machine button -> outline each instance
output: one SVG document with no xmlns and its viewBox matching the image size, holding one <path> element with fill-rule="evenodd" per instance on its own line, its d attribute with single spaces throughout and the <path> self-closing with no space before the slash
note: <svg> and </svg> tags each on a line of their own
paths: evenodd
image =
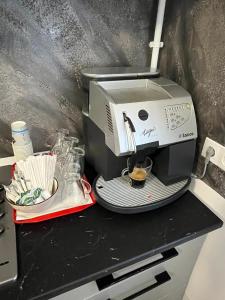
<svg viewBox="0 0 225 300">
<path fill-rule="evenodd" d="M 138 113 L 139 118 L 143 121 L 147 120 L 149 115 L 148 116 L 148 112 L 145 110 L 140 110 Z"/>
<path fill-rule="evenodd" d="M 0 220 L 5 214 L 5 212 L 1 210 L 0 211 Z"/>
</svg>

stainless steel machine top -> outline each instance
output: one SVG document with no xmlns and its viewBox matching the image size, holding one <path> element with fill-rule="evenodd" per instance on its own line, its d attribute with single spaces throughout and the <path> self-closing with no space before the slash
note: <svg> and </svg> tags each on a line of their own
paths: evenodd
<svg viewBox="0 0 225 300">
<path fill-rule="evenodd" d="M 159 76 L 159 78 L 149 79 L 124 80 L 110 81 L 90 81 L 89 118 L 105 133 L 105 143 L 116 156 L 123 156 L 136 151 L 136 147 L 140 146 L 144 146 L 148 147 L 151 143 L 157 142 L 159 147 L 181 142 L 197 138 L 197 130 L 195 112 L 191 96 L 187 91 L 172 81 Z"/>
</svg>

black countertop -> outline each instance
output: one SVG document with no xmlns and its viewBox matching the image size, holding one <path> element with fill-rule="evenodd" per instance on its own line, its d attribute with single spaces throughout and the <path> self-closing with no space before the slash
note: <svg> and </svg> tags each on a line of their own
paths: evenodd
<svg viewBox="0 0 225 300">
<path fill-rule="evenodd" d="M 222 221 L 194 196 L 190 192 L 186 192 L 182 197 L 172 204 L 154 211 L 133 215 L 122 215 L 110 212 L 96 204 L 83 212 L 35 224 L 29 224 L 17 225 L 17 240 L 19 276 L 15 283 L 0 288 L 0 299 L 47 299 L 118 270 L 124 267 L 207 233 L 222 226 Z"/>
</svg>

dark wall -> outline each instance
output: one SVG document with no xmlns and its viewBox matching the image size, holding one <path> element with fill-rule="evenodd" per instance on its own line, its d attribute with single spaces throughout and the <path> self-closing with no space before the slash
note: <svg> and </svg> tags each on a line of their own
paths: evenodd
<svg viewBox="0 0 225 300">
<path fill-rule="evenodd" d="M 199 151 L 201 151 L 204 141 L 207 136 L 220 143 L 225 146 L 225 33 L 225 0 L 195 0 L 168 0 L 166 8 L 166 17 L 164 27 L 164 35 L 163 39 L 165 46 L 161 53 L 160 67 L 161 73 L 178 82 L 192 94 L 196 110 L 198 120 L 199 140 Z M 205 180 L 211 187 L 215 189 L 225 197 L 225 174 L 216 167 L 210 164 Z M 203 160 L 199 154 L 197 168 L 198 173 L 202 172 L 203 164 Z"/>
<path fill-rule="evenodd" d="M 10 122 L 21 119 L 27 121 L 31 129 L 35 150 L 43 149 L 43 145 L 51 132 L 58 128 L 63 127 L 69 128 L 73 134 L 82 135 L 82 126 L 80 109 L 84 98 L 84 94 L 80 85 L 80 69 L 86 66 L 104 66 L 137 65 L 144 66 L 149 63 L 149 52 L 148 43 L 154 30 L 155 14 L 153 5 L 158 4 L 153 0 L 59 0 L 0 0 L 0 153 L 10 154 L 11 148 L 10 144 L 6 142 L 10 137 Z"/>
</svg>

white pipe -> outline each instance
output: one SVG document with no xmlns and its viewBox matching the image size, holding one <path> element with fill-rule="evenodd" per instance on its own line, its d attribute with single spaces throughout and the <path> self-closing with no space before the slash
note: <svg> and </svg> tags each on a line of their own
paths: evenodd
<svg viewBox="0 0 225 300">
<path fill-rule="evenodd" d="M 150 71 L 152 72 L 156 72 L 158 63 L 159 50 L 163 45 L 163 43 L 161 41 L 162 28 L 163 24 L 166 1 L 167 0 L 159 0 L 158 7 L 156 23 L 154 38 L 154 41 L 150 43 L 150 47 L 153 48 L 152 51 L 151 64 Z"/>
</svg>

